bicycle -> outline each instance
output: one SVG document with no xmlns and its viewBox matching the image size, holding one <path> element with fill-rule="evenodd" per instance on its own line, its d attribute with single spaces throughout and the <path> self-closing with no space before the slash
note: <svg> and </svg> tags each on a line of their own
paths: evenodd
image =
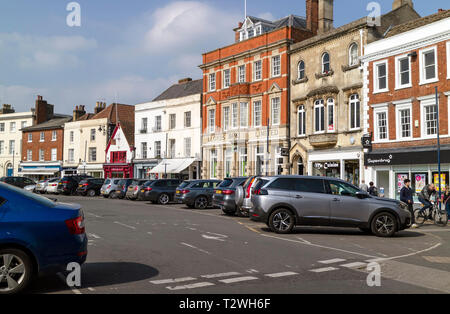
<svg viewBox="0 0 450 314">
<path fill-rule="evenodd" d="M 442 227 L 443 227 L 447 226 L 448 222 L 448 214 L 444 206 L 444 209 L 439 210 L 439 202 L 435 202 L 433 205 L 431 212 L 431 216 L 433 221 L 435 225 Z M 425 210 L 422 214 L 421 212 L 422 208 L 418 208 L 420 209 L 416 209 L 414 213 L 415 217 L 416 224 L 421 225 L 423 225 L 428 219 L 429 221 L 430 213 L 430 209 Z"/>
</svg>

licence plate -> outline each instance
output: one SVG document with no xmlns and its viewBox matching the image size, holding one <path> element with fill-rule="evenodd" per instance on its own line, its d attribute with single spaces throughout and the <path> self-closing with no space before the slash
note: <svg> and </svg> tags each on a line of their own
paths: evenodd
<svg viewBox="0 0 450 314">
<path fill-rule="evenodd" d="M 222 192 L 223 191 L 220 190 L 216 191 L 216 194 L 222 194 Z"/>
<path fill-rule="evenodd" d="M 144 193 L 145 191 L 146 190 L 141 190 L 141 193 Z"/>
<path fill-rule="evenodd" d="M 181 192 L 180 191 L 176 191 L 176 194 L 180 194 Z"/>
<path fill-rule="evenodd" d="M 105 191 L 101 191 L 101 194 L 105 194 Z"/>
</svg>

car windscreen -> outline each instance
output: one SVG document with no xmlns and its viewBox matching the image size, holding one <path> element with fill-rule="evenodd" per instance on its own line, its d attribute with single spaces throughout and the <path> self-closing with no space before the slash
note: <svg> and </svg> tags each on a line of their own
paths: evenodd
<svg viewBox="0 0 450 314">
<path fill-rule="evenodd" d="M 219 188 L 225 188 L 229 187 L 233 184 L 233 180 L 231 179 L 225 179 L 225 181 L 224 179 L 218 187 Z"/>
<path fill-rule="evenodd" d="M 112 180 L 108 179 L 106 180 L 105 180 L 104 184 L 106 185 L 111 183 L 111 181 Z"/>
<path fill-rule="evenodd" d="M 17 195 L 20 197 L 24 197 L 37 202 L 42 205 L 49 207 L 55 207 L 55 203 L 47 198 L 38 195 L 6 184 L 0 183 L 0 194 L 6 193 L 4 192 L 9 192 Z"/>
</svg>

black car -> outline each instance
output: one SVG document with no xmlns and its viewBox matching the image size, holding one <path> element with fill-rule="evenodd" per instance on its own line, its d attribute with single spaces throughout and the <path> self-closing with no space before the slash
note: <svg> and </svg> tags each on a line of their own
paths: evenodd
<svg viewBox="0 0 450 314">
<path fill-rule="evenodd" d="M 93 177 L 81 175 L 83 176 L 68 176 L 64 177 L 58 182 L 58 186 L 57 190 L 59 194 L 70 195 L 75 193 L 77 189 L 79 184 L 81 181 Z"/>
<path fill-rule="evenodd" d="M 181 180 L 175 179 L 165 179 L 161 180 L 151 181 L 145 184 L 141 189 L 141 196 L 142 200 L 146 201 L 150 201 L 155 204 L 156 203 L 160 204 L 165 205 L 172 201 L 174 201 L 174 197 L 176 189 L 181 184 Z"/>
<path fill-rule="evenodd" d="M 194 180 L 192 181 L 185 181 L 176 189 L 175 200 L 179 203 L 183 203 L 189 207 L 189 208 L 204 209 L 212 205 L 212 198 L 215 191 L 214 189 L 222 182 L 218 180 Z"/>
<path fill-rule="evenodd" d="M 221 184 L 217 187 L 213 196 L 213 206 L 221 208 L 223 212 L 227 215 L 239 215 L 240 213 L 236 204 L 235 193 L 236 195 L 236 188 L 239 186 L 244 186 L 244 185 L 248 178 L 246 177 L 240 177 L 238 178 L 228 178 L 223 180 Z"/>
<path fill-rule="evenodd" d="M 112 196 L 112 198 L 115 198 L 124 199 L 129 186 L 132 184 L 135 179 L 121 179 L 118 184 L 117 189 Z"/>
<path fill-rule="evenodd" d="M 24 177 L 2 177 L 1 179 L 0 177 L 0 182 L 3 182 L 10 185 L 15 186 L 19 188 L 23 188 L 27 186 L 34 185 L 36 185 L 36 182 L 28 178 Z"/>
<path fill-rule="evenodd" d="M 93 197 L 97 195 L 100 195 L 100 190 L 103 185 L 105 180 L 103 179 L 87 179 L 80 181 L 80 182 L 76 191 L 78 195 Z"/>
</svg>

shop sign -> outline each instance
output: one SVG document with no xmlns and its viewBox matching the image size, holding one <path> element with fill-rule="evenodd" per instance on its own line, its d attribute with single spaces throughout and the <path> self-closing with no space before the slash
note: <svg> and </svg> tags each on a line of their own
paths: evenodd
<svg viewBox="0 0 450 314">
<path fill-rule="evenodd" d="M 391 154 L 387 154 L 385 155 L 378 155 L 375 157 L 370 156 L 366 156 L 366 166 L 388 165 L 389 165 L 392 163 L 393 159 L 393 155 Z"/>
<path fill-rule="evenodd" d="M 416 174 L 415 177 L 415 185 L 416 193 L 420 193 L 426 185 L 426 174 Z"/>
<path fill-rule="evenodd" d="M 372 149 L 372 136 L 369 134 L 363 136 L 361 141 L 362 141 L 363 148 L 368 149 Z"/>
<path fill-rule="evenodd" d="M 444 192 L 445 191 L 446 181 L 446 174 L 441 173 L 441 186 L 439 190 L 439 174 L 434 174 L 434 184 L 438 192 L 440 191 Z"/>
<path fill-rule="evenodd" d="M 318 162 L 314 164 L 314 167 L 319 170 L 323 169 L 328 170 L 326 169 L 339 168 L 340 166 L 341 165 L 337 162 L 326 162 L 324 163 Z"/>
</svg>

